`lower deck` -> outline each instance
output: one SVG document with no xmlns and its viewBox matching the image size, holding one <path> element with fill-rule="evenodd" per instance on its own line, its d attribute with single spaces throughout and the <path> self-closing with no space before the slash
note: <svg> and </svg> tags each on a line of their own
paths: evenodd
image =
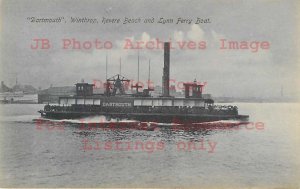
<svg viewBox="0 0 300 189">
<path fill-rule="evenodd" d="M 132 120 L 152 122 L 165 123 L 186 123 L 205 122 L 223 120 L 229 120 L 234 119 L 243 120 L 247 120 L 249 116 L 245 115 L 215 114 L 197 114 L 167 113 L 148 113 L 126 112 L 99 112 L 71 111 L 73 112 L 67 111 L 39 111 L 43 117 L 54 119 L 75 119 L 93 116 L 101 115 L 105 116 L 108 120 L 112 119 L 123 120 Z"/>
</svg>

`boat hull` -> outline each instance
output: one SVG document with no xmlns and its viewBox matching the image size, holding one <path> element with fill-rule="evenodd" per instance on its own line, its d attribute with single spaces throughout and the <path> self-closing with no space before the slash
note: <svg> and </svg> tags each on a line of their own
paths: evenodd
<svg viewBox="0 0 300 189">
<path fill-rule="evenodd" d="M 150 122 L 169 123 L 194 123 L 214 121 L 225 120 L 241 120 L 246 121 L 250 117 L 246 115 L 242 115 L 210 114 L 177 114 L 155 113 L 118 113 L 96 112 L 76 112 L 54 111 L 39 111 L 42 117 L 46 118 L 55 119 L 76 119 L 88 117 L 93 116 L 105 116 L 108 120 L 113 119 L 117 119 L 133 120 Z"/>
</svg>

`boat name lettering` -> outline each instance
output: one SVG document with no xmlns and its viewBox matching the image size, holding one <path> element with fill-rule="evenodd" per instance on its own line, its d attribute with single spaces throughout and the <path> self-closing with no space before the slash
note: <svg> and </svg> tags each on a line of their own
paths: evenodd
<svg viewBox="0 0 300 189">
<path fill-rule="evenodd" d="M 103 106 L 115 106 L 120 107 L 131 106 L 131 103 L 119 103 L 107 102 L 103 102 Z"/>
</svg>

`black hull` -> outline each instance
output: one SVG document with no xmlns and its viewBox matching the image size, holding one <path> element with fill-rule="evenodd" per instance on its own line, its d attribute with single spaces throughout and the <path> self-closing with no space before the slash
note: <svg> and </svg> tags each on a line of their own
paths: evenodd
<svg viewBox="0 0 300 189">
<path fill-rule="evenodd" d="M 226 120 L 240 120 L 244 121 L 248 120 L 249 116 L 245 115 L 229 115 L 219 114 L 221 115 L 213 114 L 176 114 L 154 113 L 150 114 L 140 113 L 118 113 L 96 112 L 75 112 L 53 111 L 40 111 L 42 117 L 52 119 L 78 119 L 87 117 L 92 116 L 101 115 L 105 116 L 108 120 L 111 119 L 121 119 L 134 120 L 146 122 L 170 123 L 197 123 L 213 121 Z"/>
</svg>

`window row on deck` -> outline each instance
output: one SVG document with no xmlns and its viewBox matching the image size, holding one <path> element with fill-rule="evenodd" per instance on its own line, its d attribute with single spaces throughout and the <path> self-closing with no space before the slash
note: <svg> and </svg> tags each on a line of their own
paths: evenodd
<svg viewBox="0 0 300 189">
<path fill-rule="evenodd" d="M 205 107 L 205 101 L 202 99 L 132 99 L 132 101 L 122 102 L 114 102 L 103 100 L 98 98 L 91 99 L 93 98 L 60 98 L 58 103 L 62 106 L 69 106 L 77 104 L 78 105 L 103 105 L 104 102 L 106 107 L 107 106 L 124 106 L 129 104 L 132 106 L 179 106 L 200 107 Z"/>
</svg>

